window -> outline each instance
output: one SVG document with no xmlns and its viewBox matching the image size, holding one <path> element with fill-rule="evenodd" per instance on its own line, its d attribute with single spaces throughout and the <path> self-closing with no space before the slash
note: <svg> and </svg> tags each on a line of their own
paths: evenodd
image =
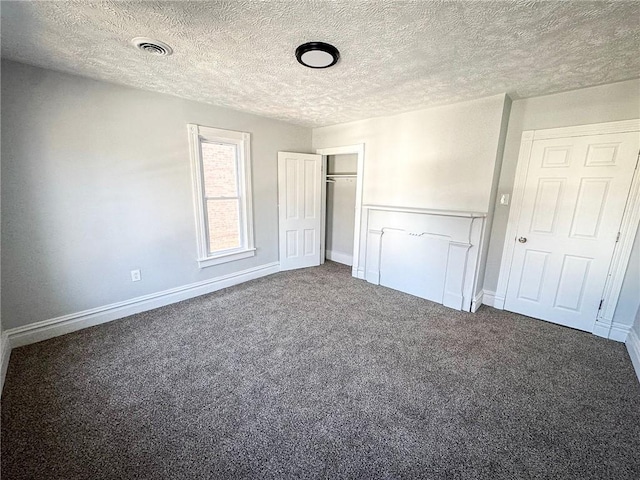
<svg viewBox="0 0 640 480">
<path fill-rule="evenodd" d="M 198 243 L 198 260 L 200 268 L 249 257 L 255 255 L 253 228 L 250 168 L 250 137 L 248 133 L 225 130 L 189 124 L 189 129 Z"/>
</svg>

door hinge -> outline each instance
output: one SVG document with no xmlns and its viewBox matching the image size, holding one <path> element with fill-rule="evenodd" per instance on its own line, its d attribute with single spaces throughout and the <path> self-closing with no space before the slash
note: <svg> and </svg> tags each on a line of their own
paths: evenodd
<svg viewBox="0 0 640 480">
<path fill-rule="evenodd" d="M 604 299 L 601 299 L 598 310 L 599 312 L 602 308 L 602 304 L 603 306 Z"/>
<path fill-rule="evenodd" d="M 616 243 L 618 243 L 621 235 L 621 232 L 618 232 L 616 238 Z"/>
</svg>

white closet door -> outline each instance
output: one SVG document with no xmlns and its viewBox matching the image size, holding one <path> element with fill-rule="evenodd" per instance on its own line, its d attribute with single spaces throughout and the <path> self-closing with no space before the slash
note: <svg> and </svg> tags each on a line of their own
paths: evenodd
<svg viewBox="0 0 640 480">
<path fill-rule="evenodd" d="M 637 160 L 640 139 L 637 132 L 538 140 L 533 142 L 515 245 L 505 304 L 505 309 L 582 330 L 592 331 L 601 300 Z"/>
<path fill-rule="evenodd" d="M 322 212 L 322 155 L 285 152 L 279 152 L 278 157 L 279 232 L 279 244 L 280 270 L 287 270 L 320 265 L 321 257 L 320 253 Z"/>
</svg>

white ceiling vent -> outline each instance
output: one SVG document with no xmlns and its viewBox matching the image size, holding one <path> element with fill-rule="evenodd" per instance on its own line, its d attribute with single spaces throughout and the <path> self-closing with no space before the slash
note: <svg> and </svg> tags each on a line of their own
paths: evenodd
<svg viewBox="0 0 640 480">
<path fill-rule="evenodd" d="M 171 47 L 165 43 L 160 41 L 145 37 L 137 37 L 133 39 L 132 38 L 131 43 L 139 49 L 143 51 L 152 55 L 161 56 L 167 56 L 172 55 L 173 51 Z"/>
</svg>

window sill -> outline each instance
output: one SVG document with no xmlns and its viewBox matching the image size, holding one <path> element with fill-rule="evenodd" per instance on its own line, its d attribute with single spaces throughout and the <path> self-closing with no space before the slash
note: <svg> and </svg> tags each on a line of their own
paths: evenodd
<svg viewBox="0 0 640 480">
<path fill-rule="evenodd" d="M 255 256 L 256 249 L 254 248 L 243 250 L 244 251 L 223 254 L 218 256 L 202 259 L 198 259 L 198 263 L 200 268 L 204 268 L 220 264 L 234 261 Z"/>
</svg>

